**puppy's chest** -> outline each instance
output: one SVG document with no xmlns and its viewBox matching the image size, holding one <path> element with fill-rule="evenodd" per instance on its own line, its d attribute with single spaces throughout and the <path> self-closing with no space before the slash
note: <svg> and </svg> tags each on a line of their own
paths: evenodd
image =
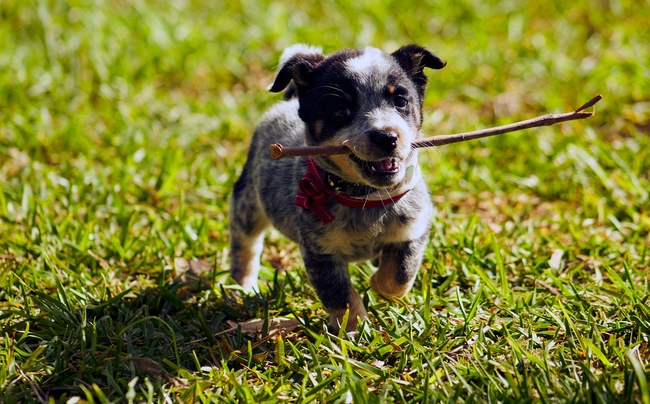
<svg viewBox="0 0 650 404">
<path fill-rule="evenodd" d="M 372 214 L 363 216 L 365 212 L 348 211 L 347 214 L 325 226 L 318 238 L 314 240 L 324 254 L 341 255 L 352 261 L 373 259 L 381 249 L 388 244 L 399 243 L 414 239 L 424 234 L 429 225 L 428 215 L 410 215 L 399 213 L 385 214 L 375 219 Z"/>
</svg>

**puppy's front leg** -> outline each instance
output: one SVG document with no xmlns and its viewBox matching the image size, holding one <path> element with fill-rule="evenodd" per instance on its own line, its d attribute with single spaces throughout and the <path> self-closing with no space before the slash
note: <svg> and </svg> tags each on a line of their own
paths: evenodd
<svg viewBox="0 0 650 404">
<path fill-rule="evenodd" d="M 333 333 L 339 330 L 346 310 L 349 308 L 350 312 L 345 332 L 355 332 L 358 324 L 358 319 L 363 320 L 367 318 L 367 314 L 361 298 L 351 283 L 348 270 L 348 263 L 331 255 L 319 254 L 302 245 L 301 250 L 306 270 L 312 285 L 315 289 L 319 298 L 328 312 L 330 319 L 330 329 Z"/>
<path fill-rule="evenodd" d="M 389 245 L 382 250 L 378 270 L 371 276 L 371 286 L 374 291 L 383 296 L 389 299 L 405 296 L 412 286 L 418 271 L 424 252 L 428 236 L 428 232 L 417 239 L 402 243 Z"/>
</svg>

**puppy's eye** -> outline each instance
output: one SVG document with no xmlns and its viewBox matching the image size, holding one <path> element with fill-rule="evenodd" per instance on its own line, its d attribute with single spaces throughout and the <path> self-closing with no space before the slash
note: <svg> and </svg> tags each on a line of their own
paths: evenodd
<svg viewBox="0 0 650 404">
<path fill-rule="evenodd" d="M 405 108 L 408 104 L 408 100 L 405 98 L 401 96 L 397 96 L 394 101 L 394 105 L 399 108 Z"/>
<path fill-rule="evenodd" d="M 346 105 L 341 105 L 337 106 L 332 112 L 332 117 L 337 120 L 344 120 L 348 118 L 351 114 L 351 112 L 350 108 Z"/>
</svg>

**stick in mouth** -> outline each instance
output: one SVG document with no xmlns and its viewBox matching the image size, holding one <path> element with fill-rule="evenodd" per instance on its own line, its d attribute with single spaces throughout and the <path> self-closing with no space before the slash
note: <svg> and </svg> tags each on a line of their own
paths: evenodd
<svg viewBox="0 0 650 404">
<path fill-rule="evenodd" d="M 419 148 L 444 145 L 507 133 L 535 127 L 548 126 L 561 122 L 588 118 L 594 115 L 596 111 L 586 112 L 584 110 L 593 106 L 602 99 L 602 95 L 597 95 L 574 111 L 561 114 L 548 114 L 531 119 L 497 127 L 462 133 L 436 136 L 415 140 L 412 144 L 412 148 Z M 313 155 L 327 156 L 332 155 L 346 154 L 350 153 L 350 149 L 344 145 L 338 146 L 321 146 L 285 147 L 278 143 L 270 144 L 270 151 L 272 159 L 279 160 L 286 157 Z"/>
</svg>

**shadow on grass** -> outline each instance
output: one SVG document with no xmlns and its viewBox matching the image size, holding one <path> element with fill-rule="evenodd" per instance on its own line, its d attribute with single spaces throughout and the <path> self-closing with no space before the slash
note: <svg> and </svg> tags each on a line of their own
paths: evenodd
<svg viewBox="0 0 650 404">
<path fill-rule="evenodd" d="M 161 286 L 136 290 L 130 289 L 114 296 L 107 290 L 103 301 L 87 300 L 82 291 L 66 288 L 59 281 L 53 294 L 21 288 L 26 305 L 0 312 L 0 321 L 12 318 L 13 324 L 2 330 L 9 348 L 8 377 L 13 380 L 4 391 L 5 396 L 20 401 L 36 397 L 51 397 L 58 401 L 75 396 L 105 395 L 109 398 L 126 397 L 134 377 L 146 378 L 154 391 L 163 392 L 162 384 L 169 383 L 184 387 L 183 377 L 202 372 L 213 367 L 236 369 L 253 367 L 272 355 L 276 339 L 267 338 L 260 343 L 257 335 L 268 336 L 268 321 L 280 317 L 295 317 L 301 324 L 301 329 L 322 333 L 322 323 L 310 321 L 308 312 L 296 313 L 291 306 L 292 298 L 287 293 L 298 292 L 293 284 L 290 289 L 276 277 L 263 294 L 245 295 L 230 286 L 218 285 L 212 288 L 203 280 L 184 281 L 179 279 Z M 254 318 L 263 319 L 261 333 L 250 335 L 236 325 Z"/>
</svg>

